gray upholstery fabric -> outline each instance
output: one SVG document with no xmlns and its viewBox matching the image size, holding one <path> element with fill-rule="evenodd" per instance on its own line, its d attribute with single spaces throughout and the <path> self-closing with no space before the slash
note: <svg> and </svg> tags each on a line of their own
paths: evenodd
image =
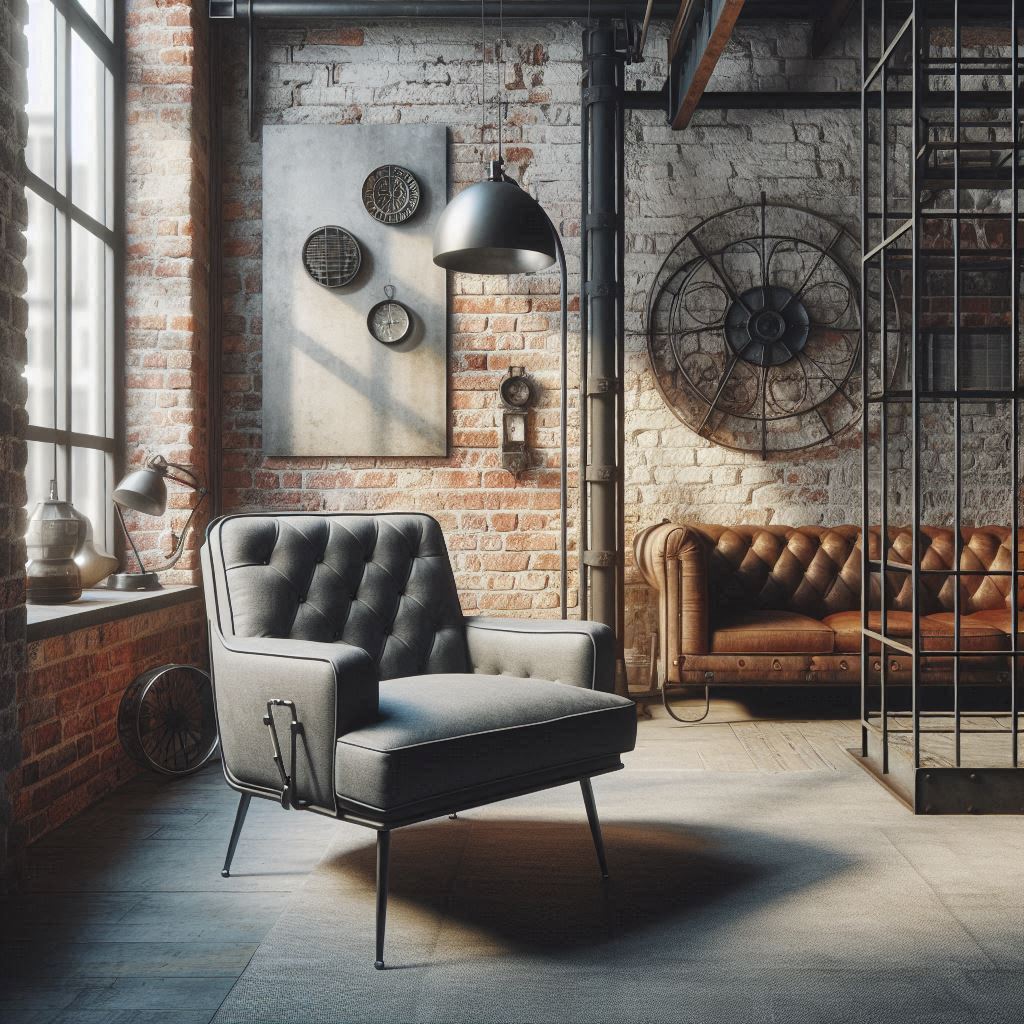
<svg viewBox="0 0 1024 1024">
<path fill-rule="evenodd" d="M 483 674 L 545 679 L 608 692 L 614 689 L 614 634 L 605 624 L 586 621 L 542 620 L 535 621 L 482 617 L 470 617 L 465 620 L 467 644 L 472 671 Z"/>
<path fill-rule="evenodd" d="M 391 680 L 380 684 L 378 721 L 347 733 L 338 739 L 335 769 L 336 792 L 340 798 L 389 812 L 466 789 L 631 750 L 636 742 L 636 717 L 633 702 L 615 695 L 539 680 L 482 675 L 444 674 Z"/>
<path fill-rule="evenodd" d="M 468 666 L 462 614 L 443 536 L 436 520 L 421 514 L 331 515 L 231 515 L 212 526 L 210 540 L 215 560 L 219 555 L 228 607 L 221 613 L 221 629 L 237 636 L 261 636 L 344 643 L 364 649 L 377 664 L 381 679 L 425 673 L 465 671 Z"/>
<path fill-rule="evenodd" d="M 281 698 L 293 700 L 303 731 L 297 755 L 293 790 L 297 798 L 333 812 L 335 805 L 332 782 L 334 741 L 339 733 L 376 720 L 378 685 L 375 666 L 365 651 L 348 645 L 262 638 L 225 638 L 212 629 L 210 646 L 218 723 L 227 777 L 240 786 L 277 793 L 281 787 L 280 775 L 273 761 L 270 735 L 262 720 L 268 700 Z M 274 712 L 284 758 L 288 759 L 289 737 L 287 709 Z"/>
</svg>

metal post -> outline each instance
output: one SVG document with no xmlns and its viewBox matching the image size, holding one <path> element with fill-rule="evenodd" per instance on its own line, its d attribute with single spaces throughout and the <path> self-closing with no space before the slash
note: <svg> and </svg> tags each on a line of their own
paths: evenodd
<svg viewBox="0 0 1024 1024">
<path fill-rule="evenodd" d="M 912 436 L 912 533 L 911 578 L 912 582 L 911 693 L 913 725 L 913 767 L 920 768 L 920 671 L 921 649 L 920 560 L 921 493 L 920 454 L 920 381 L 919 376 L 921 269 L 921 197 L 918 185 L 919 149 L 918 131 L 921 117 L 922 66 L 920 61 L 922 5 L 913 0 L 911 12 L 911 75 L 913 83 L 910 132 L 912 141 L 911 159 L 912 255 L 911 356 L 910 360 Z"/>
<path fill-rule="evenodd" d="M 585 74 L 582 99 L 583 120 L 587 121 L 589 189 L 583 199 L 589 261 L 583 268 L 582 301 L 587 307 L 588 334 L 580 340 L 586 348 L 584 389 L 588 406 L 589 459 L 582 469 L 583 486 L 588 488 L 589 523 L 581 524 L 582 558 L 586 575 L 580 582 L 581 592 L 589 583 L 590 617 L 611 627 L 617 634 L 616 690 L 625 692 L 620 617 L 623 601 L 622 529 L 620 525 L 622 474 L 620 448 L 622 323 L 620 311 L 623 293 L 621 247 L 621 165 L 618 149 L 622 142 L 618 113 L 623 107 L 622 72 L 624 57 L 616 48 L 616 32 L 609 23 L 601 23 L 583 33 Z"/>
</svg>

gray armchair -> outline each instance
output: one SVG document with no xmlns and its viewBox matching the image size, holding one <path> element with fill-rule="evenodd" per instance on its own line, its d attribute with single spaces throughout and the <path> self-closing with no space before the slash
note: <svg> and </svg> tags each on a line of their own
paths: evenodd
<svg viewBox="0 0 1024 1024">
<path fill-rule="evenodd" d="M 589 622 L 513 620 L 463 617 L 441 529 L 431 517 L 420 514 L 239 514 L 212 522 L 201 554 L 209 622 L 211 665 L 226 780 L 241 796 L 222 874 L 227 877 L 252 796 L 370 827 L 377 832 L 377 938 L 375 966 L 382 969 L 390 832 L 398 827 L 561 784 L 580 782 L 602 875 L 608 872 L 590 778 L 623 767 L 619 755 L 635 746 L 636 722 L 633 703 L 610 692 L 614 665 L 613 635 L 605 626 Z"/>
</svg>

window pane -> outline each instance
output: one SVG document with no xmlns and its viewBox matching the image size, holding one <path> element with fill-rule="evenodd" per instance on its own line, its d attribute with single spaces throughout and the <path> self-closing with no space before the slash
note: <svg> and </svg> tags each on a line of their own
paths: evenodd
<svg viewBox="0 0 1024 1024">
<path fill-rule="evenodd" d="M 110 255 L 108 246 L 77 224 L 73 224 L 71 260 L 71 424 L 74 431 L 107 436 L 108 353 L 112 350 L 108 340 L 112 334 L 107 320 L 111 304 L 108 300 Z"/>
<path fill-rule="evenodd" d="M 55 161 L 54 141 L 55 137 L 54 79 L 55 57 L 55 12 L 51 0 L 30 0 L 27 40 L 29 58 L 28 77 L 28 142 L 26 152 L 27 167 L 50 185 L 55 185 L 54 171 Z"/>
<path fill-rule="evenodd" d="M 28 347 L 28 362 L 25 374 L 28 385 L 28 415 L 30 423 L 37 426 L 54 426 L 55 344 L 55 240 L 54 229 L 56 213 L 53 207 L 29 190 L 27 194 L 28 206 L 27 251 L 26 255 L 28 319 L 27 337 Z"/>
<path fill-rule="evenodd" d="M 107 494 L 112 492 L 113 483 L 109 478 L 112 472 L 112 458 L 105 453 L 91 449 L 72 448 L 72 500 L 77 510 L 87 515 L 93 526 L 95 546 L 113 551 L 111 535 L 113 510 L 106 498 Z"/>
<path fill-rule="evenodd" d="M 79 4 L 85 11 L 107 35 L 111 39 L 113 25 L 111 0 L 78 0 Z"/>
<path fill-rule="evenodd" d="M 72 32 L 70 76 L 73 86 L 72 92 L 71 129 L 72 201 L 81 209 L 109 227 L 112 223 L 112 211 L 108 209 L 107 192 L 108 108 L 112 89 L 110 75 L 100 60 L 76 33 Z"/>
<path fill-rule="evenodd" d="M 49 443 L 29 441 L 28 446 L 28 455 L 26 467 L 27 510 L 30 516 L 37 504 L 48 497 L 50 480 L 55 478 L 55 446 Z M 56 450 L 57 456 L 56 478 L 58 482 L 58 493 L 64 498 L 65 459 L 66 451 L 58 446 Z"/>
</svg>

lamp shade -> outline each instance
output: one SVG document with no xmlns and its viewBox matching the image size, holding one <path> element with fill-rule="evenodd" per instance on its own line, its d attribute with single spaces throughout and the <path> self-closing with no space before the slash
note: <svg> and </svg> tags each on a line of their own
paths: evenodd
<svg viewBox="0 0 1024 1024">
<path fill-rule="evenodd" d="M 434 237 L 433 262 L 447 270 L 483 275 L 531 273 L 546 269 L 555 262 L 556 252 L 554 235 L 549 219 L 540 205 L 513 180 L 493 177 L 465 189 L 450 202 L 439 218 Z"/>
<path fill-rule="evenodd" d="M 147 467 L 127 473 L 112 494 L 113 501 L 120 506 L 146 515 L 161 516 L 165 513 L 167 505 L 167 491 L 163 472 Z"/>
</svg>

